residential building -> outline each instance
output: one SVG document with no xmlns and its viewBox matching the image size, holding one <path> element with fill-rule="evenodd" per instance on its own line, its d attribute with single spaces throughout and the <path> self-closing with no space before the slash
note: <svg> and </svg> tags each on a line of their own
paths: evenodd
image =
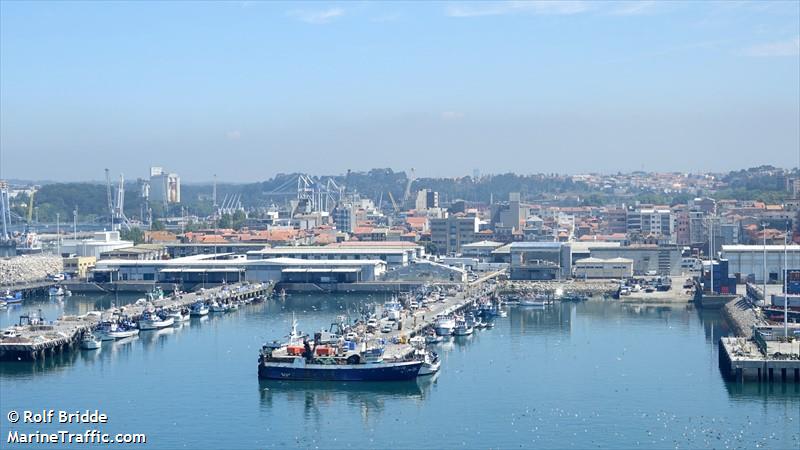
<svg viewBox="0 0 800 450">
<path fill-rule="evenodd" d="M 458 214 L 441 219 L 430 219 L 431 241 L 436 247 L 436 251 L 440 254 L 451 254 L 461 252 L 461 246 L 476 241 L 476 235 L 479 230 L 479 222 L 477 217 Z"/>
</svg>

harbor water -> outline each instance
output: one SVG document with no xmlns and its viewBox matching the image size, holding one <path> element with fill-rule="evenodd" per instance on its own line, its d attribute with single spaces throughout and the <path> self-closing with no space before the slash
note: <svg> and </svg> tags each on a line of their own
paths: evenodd
<svg viewBox="0 0 800 450">
<path fill-rule="evenodd" d="M 181 327 L 143 333 L 130 341 L 104 342 L 100 351 L 78 350 L 35 362 L 0 362 L 0 404 L 3 447 L 10 430 L 25 432 L 84 431 L 88 425 L 10 424 L 5 417 L 9 410 L 97 410 L 108 415 L 109 423 L 95 427 L 109 433 L 146 433 L 148 442 L 142 448 L 518 448 L 523 447 L 568 448 L 800 448 L 800 386 L 796 384 L 727 383 L 719 374 L 716 342 L 729 331 L 717 313 L 702 314 L 688 305 L 650 306 L 604 300 L 555 305 L 543 310 L 508 306 L 508 317 L 496 318 L 496 326 L 436 346 L 444 364 L 435 378 L 405 383 L 319 383 L 259 381 L 256 375 L 257 352 L 263 342 L 286 337 L 294 313 L 301 331 L 310 333 L 329 326 L 338 314 L 354 314 L 366 303 L 384 301 L 378 296 L 291 295 L 283 302 L 274 300 L 243 306 L 239 311 L 192 320 Z M 0 328 L 16 323 L 20 315 L 40 310 L 48 320 L 63 314 L 79 314 L 136 299 L 77 295 L 60 302 L 37 298 L 0 312 Z"/>
</svg>

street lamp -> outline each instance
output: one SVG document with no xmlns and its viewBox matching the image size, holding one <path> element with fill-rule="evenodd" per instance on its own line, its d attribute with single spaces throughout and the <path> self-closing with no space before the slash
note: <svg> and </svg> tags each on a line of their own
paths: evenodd
<svg viewBox="0 0 800 450">
<path fill-rule="evenodd" d="M 763 287 L 762 304 L 765 305 L 767 301 L 767 263 L 766 240 L 766 230 L 767 222 L 762 222 L 763 250 Z"/>
</svg>

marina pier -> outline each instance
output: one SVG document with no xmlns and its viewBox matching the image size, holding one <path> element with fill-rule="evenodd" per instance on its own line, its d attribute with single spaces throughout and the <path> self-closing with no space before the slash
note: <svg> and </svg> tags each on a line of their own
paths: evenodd
<svg viewBox="0 0 800 450">
<path fill-rule="evenodd" d="M 109 320 L 115 315 L 122 314 L 135 321 L 141 317 L 146 307 L 144 304 L 133 304 L 96 313 L 77 316 L 64 316 L 54 321 L 50 322 L 41 317 L 23 314 L 18 325 L 0 335 L 0 361 L 40 360 L 57 353 L 76 349 L 84 333 L 94 330 L 102 320 Z M 237 302 L 269 297 L 275 285 L 264 283 L 242 283 L 217 287 L 196 292 L 172 295 L 150 301 L 155 308 L 172 309 L 183 308 L 201 300 L 212 298 Z"/>
<path fill-rule="evenodd" d="M 764 339 L 762 332 L 756 331 L 754 340 L 738 337 L 722 337 L 719 342 L 719 357 L 720 369 L 726 378 L 740 382 L 748 381 L 769 382 L 800 382 L 800 358 L 795 357 L 800 353 L 800 342 L 796 339 L 790 342 Z"/>
</svg>

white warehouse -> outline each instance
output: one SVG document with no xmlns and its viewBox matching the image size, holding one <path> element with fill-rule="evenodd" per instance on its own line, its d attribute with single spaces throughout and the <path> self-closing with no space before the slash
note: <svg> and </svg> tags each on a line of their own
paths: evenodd
<svg viewBox="0 0 800 450">
<path fill-rule="evenodd" d="M 727 259 L 729 263 L 729 274 L 740 274 L 743 279 L 752 274 L 757 283 L 764 282 L 764 265 L 765 245 L 723 245 L 721 255 L 723 259 Z M 766 272 L 768 281 L 774 282 L 783 281 L 782 270 L 784 263 L 784 245 L 766 245 Z M 800 245 L 786 245 L 787 260 L 786 269 L 800 269 Z"/>
</svg>

